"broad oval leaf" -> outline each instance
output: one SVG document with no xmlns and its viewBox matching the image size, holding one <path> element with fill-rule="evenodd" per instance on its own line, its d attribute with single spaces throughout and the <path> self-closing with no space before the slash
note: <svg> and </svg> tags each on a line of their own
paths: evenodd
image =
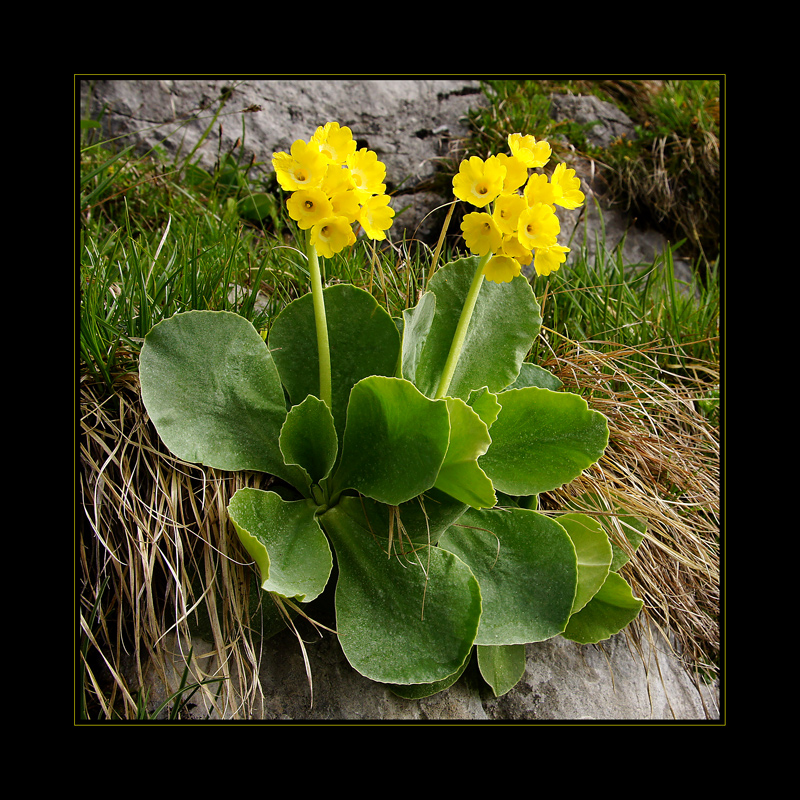
<svg viewBox="0 0 800 800">
<path fill-rule="evenodd" d="M 533 386 L 550 389 L 555 391 L 560 389 L 563 385 L 562 381 L 557 377 L 543 368 L 528 362 L 524 362 L 521 366 L 519 375 L 515 381 L 505 389 L 515 389 Z"/>
<path fill-rule="evenodd" d="M 615 572 L 609 572 L 603 585 L 590 601 L 578 612 L 572 616 L 563 634 L 564 638 L 583 644 L 595 643 L 607 639 L 621 631 L 636 618 L 643 606 L 643 601 L 635 597 L 630 586 L 624 578 Z"/>
<path fill-rule="evenodd" d="M 647 529 L 646 521 L 626 511 L 624 507 L 615 502 L 613 497 L 591 493 L 586 493 L 572 500 L 571 504 L 578 511 L 586 510 L 591 512 L 604 528 L 611 542 L 613 554 L 610 571 L 618 572 L 630 559 L 640 545 L 646 535 Z"/>
<path fill-rule="evenodd" d="M 425 292 L 415 307 L 403 311 L 402 353 L 401 376 L 416 384 L 416 369 L 434 318 L 436 307 L 436 295 L 431 292 Z"/>
<path fill-rule="evenodd" d="M 584 399 L 574 394 L 533 387 L 499 392 L 496 397 L 502 407 L 491 429 L 492 446 L 478 462 L 498 490 L 513 496 L 527 496 L 555 489 L 571 481 L 601 457 L 608 442 L 608 427 L 606 419 L 601 413 L 590 409 Z"/>
<path fill-rule="evenodd" d="M 577 585 L 577 563 L 574 547 L 564 528 L 551 519 L 535 511 L 517 508 L 469 510 L 439 539 L 439 546 L 452 552 L 468 565 L 478 580 L 483 600 L 483 613 L 475 644 L 488 645 L 521 644 L 545 640 L 562 632 L 569 620 Z"/>
<path fill-rule="evenodd" d="M 482 676 L 492 689 L 495 696 L 500 697 L 512 689 L 519 681 L 525 672 L 526 660 L 525 645 L 518 644 L 516 645 L 502 645 L 498 646 L 484 645 L 476 646 L 479 670 Z"/>
<path fill-rule="evenodd" d="M 400 334 L 393 319 L 368 292 L 349 284 L 338 284 L 323 290 L 327 321 L 331 366 L 332 390 L 332 413 L 340 439 L 344 429 L 351 388 L 362 379 L 371 375 L 394 376 L 397 368 L 400 349 Z M 268 342 L 281 379 L 293 404 L 299 404 L 309 395 L 320 396 L 317 339 L 312 295 L 308 293 L 288 304 L 277 316 L 271 328 Z"/>
<path fill-rule="evenodd" d="M 480 417 L 490 430 L 500 411 L 501 407 L 497 400 L 496 395 L 490 392 L 486 386 L 471 392 L 468 400 L 468 404 Z"/>
<path fill-rule="evenodd" d="M 576 551 L 578 564 L 578 586 L 572 612 L 574 614 L 586 605 L 602 586 L 609 572 L 612 559 L 612 547 L 607 535 L 597 520 L 585 514 L 567 513 L 558 516 L 558 522 L 566 530 L 572 541 Z"/>
<path fill-rule="evenodd" d="M 318 484 L 328 476 L 335 463 L 338 451 L 338 442 L 331 413 L 324 401 L 310 395 L 299 404 L 291 408 L 281 430 L 279 443 L 285 462 L 301 467 L 309 477 L 311 483 Z"/>
<path fill-rule="evenodd" d="M 478 458 L 485 453 L 491 443 L 488 429 L 477 413 L 462 400 L 455 398 L 446 398 L 450 419 L 450 439 L 448 449 L 435 483 L 436 488 L 475 508 L 493 507 L 497 501 L 492 483 L 478 464 Z"/>
<path fill-rule="evenodd" d="M 362 526 L 337 506 L 322 514 L 321 521 L 333 544 L 339 570 L 335 596 L 336 626 L 343 652 L 354 669 L 366 677 L 379 682 L 402 685 L 431 683 L 444 680 L 458 672 L 469 657 L 481 615 L 481 596 L 477 581 L 468 567 L 453 554 L 435 547 L 400 548 L 399 542 L 389 550 L 388 539 L 377 536 L 368 526 Z"/>
<path fill-rule="evenodd" d="M 259 569 L 262 589 L 301 602 L 309 602 L 320 595 L 328 582 L 332 568 L 332 555 L 328 541 L 317 520 L 315 507 L 309 500 L 286 501 L 273 492 L 246 487 L 237 491 L 229 502 L 228 513 L 243 545 Z"/>
<path fill-rule="evenodd" d="M 225 470 L 250 470 L 266 472 L 283 478 L 300 488 L 304 480 L 298 470 L 285 465 L 278 447 L 278 437 L 286 416 L 285 398 L 276 367 L 264 341 L 249 321 L 231 312 L 191 311 L 177 314 L 158 323 L 146 336 L 141 352 L 139 370 L 143 403 L 156 429 L 167 447 L 181 459 Z"/>
<path fill-rule="evenodd" d="M 500 284 L 484 280 L 474 309 L 458 364 L 448 390 L 448 395 L 466 400 L 471 391 L 486 386 L 493 392 L 502 390 L 517 379 L 523 361 L 534 342 L 542 321 L 540 309 L 529 283 L 523 275 L 509 282 Z M 412 348 L 415 353 L 414 382 L 426 396 L 434 397 L 478 262 L 478 257 L 468 257 L 443 265 L 433 276 L 427 288 L 436 297 L 432 321 L 414 331 L 416 339 Z"/>
<path fill-rule="evenodd" d="M 423 395 L 409 382 L 401 378 L 371 376 L 361 381 L 353 388 L 349 403 L 340 464 L 332 479 L 332 488 L 335 494 L 349 488 L 383 503 L 398 505 L 419 495 L 433 487 L 447 451 L 450 433 L 449 417 L 446 400 L 431 400 Z"/>
</svg>

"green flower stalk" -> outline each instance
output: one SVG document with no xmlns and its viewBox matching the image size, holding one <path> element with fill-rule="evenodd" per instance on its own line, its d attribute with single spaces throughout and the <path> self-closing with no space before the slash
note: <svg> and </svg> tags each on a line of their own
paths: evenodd
<svg viewBox="0 0 800 800">
<path fill-rule="evenodd" d="M 528 171 L 545 166 L 552 154 L 548 142 L 514 133 L 507 138 L 511 154 L 500 154 L 484 160 L 476 156 L 463 160 L 453 182 L 453 192 L 457 199 L 488 210 L 465 214 L 461 226 L 466 244 L 472 253 L 479 256 L 479 262 L 464 304 L 436 394 L 436 400 L 445 397 L 454 375 L 484 278 L 497 283 L 510 282 L 520 275 L 523 266 L 532 262 L 537 275 L 548 275 L 563 263 L 569 248 L 557 244 L 560 226 L 554 207 L 576 208 L 584 202 L 574 170 L 568 170 L 564 164 L 558 164 L 550 181 L 544 174 Z"/>
<path fill-rule="evenodd" d="M 488 253 L 479 258 L 479 262 L 464 304 L 454 336 L 450 351 L 447 358 L 436 394 L 435 399 L 440 399 L 446 396 L 462 351 L 473 312 L 483 283 L 485 266 L 492 254 Z"/>
<path fill-rule="evenodd" d="M 357 241 L 352 225 L 358 224 L 369 239 L 385 239 L 395 212 L 389 205 L 389 198 L 385 193 L 385 168 L 374 152 L 364 148 L 358 150 L 350 129 L 335 122 L 329 122 L 317 129 L 310 141 L 296 140 L 288 152 L 275 152 L 272 161 L 278 182 L 283 190 L 292 193 L 287 202 L 288 213 L 301 230 L 307 231 L 306 252 L 309 263 L 318 346 L 320 397 L 330 408 L 332 394 L 330 352 L 319 256 L 329 258 Z"/>
<path fill-rule="evenodd" d="M 320 398 L 328 407 L 332 409 L 332 385 L 330 352 L 327 322 L 320 265 L 316 247 L 311 243 L 309 234 L 307 245 L 307 252 L 311 277 L 313 302 L 317 340 L 319 367 Z"/>
</svg>

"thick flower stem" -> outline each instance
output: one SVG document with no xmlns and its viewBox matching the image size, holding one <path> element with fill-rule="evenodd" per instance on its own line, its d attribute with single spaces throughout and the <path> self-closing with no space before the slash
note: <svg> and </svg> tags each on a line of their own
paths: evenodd
<svg viewBox="0 0 800 800">
<path fill-rule="evenodd" d="M 319 370 L 320 399 L 324 401 L 330 410 L 332 407 L 332 393 L 330 353 L 327 322 L 323 294 L 321 272 L 317 252 L 308 235 L 307 250 L 312 286 L 312 293 L 318 350 Z"/>
<path fill-rule="evenodd" d="M 435 399 L 442 399 L 447 393 L 459 360 L 471 319 L 484 278 L 484 268 L 492 254 L 490 252 L 480 258 L 458 322 L 449 354 L 444 367 Z"/>
</svg>

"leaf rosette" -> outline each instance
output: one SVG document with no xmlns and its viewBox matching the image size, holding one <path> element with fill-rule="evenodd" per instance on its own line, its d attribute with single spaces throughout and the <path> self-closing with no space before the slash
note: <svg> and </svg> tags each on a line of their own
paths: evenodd
<svg viewBox="0 0 800 800">
<path fill-rule="evenodd" d="M 497 272 L 510 256 L 497 252 L 483 281 L 489 253 L 455 260 L 437 270 L 416 305 L 394 320 L 369 292 L 346 283 L 323 288 L 315 250 L 309 247 L 313 291 L 289 303 L 274 319 L 266 342 L 247 320 L 230 312 L 184 312 L 158 323 L 146 336 L 140 359 L 141 396 L 154 426 L 169 449 L 179 458 L 224 470 L 265 472 L 275 479 L 269 490 L 242 488 L 230 499 L 228 516 L 259 572 L 261 589 L 283 599 L 305 604 L 320 596 L 335 574 L 336 627 L 345 655 L 356 670 L 408 697 L 420 697 L 448 686 L 462 674 L 474 651 L 480 671 L 498 695 L 509 690 L 523 673 L 525 645 L 559 635 L 581 642 L 600 641 L 628 624 L 642 606 L 618 572 L 608 534 L 592 517 L 573 512 L 554 517 L 535 510 L 535 497 L 570 482 L 601 458 L 609 440 L 606 418 L 541 367 L 525 362 L 542 325 L 541 311 L 529 281 L 516 269 Z M 327 201 L 347 207 L 339 193 L 343 175 L 324 166 L 338 152 L 353 179 L 364 168 L 373 188 L 354 194 L 365 209 L 380 190 L 380 172 L 361 150 L 355 155 L 347 130 L 328 126 L 322 139 L 279 159 L 284 180 L 292 180 L 294 214 L 309 230 L 328 219 Z M 462 178 L 463 189 L 502 184 L 512 162 L 499 160 Z M 318 174 L 329 197 L 295 183 Z M 514 202 L 501 198 L 502 225 L 511 225 L 507 212 L 523 204 L 519 195 Z M 516 146 L 542 154 L 541 142 L 513 142 Z"/>
</svg>

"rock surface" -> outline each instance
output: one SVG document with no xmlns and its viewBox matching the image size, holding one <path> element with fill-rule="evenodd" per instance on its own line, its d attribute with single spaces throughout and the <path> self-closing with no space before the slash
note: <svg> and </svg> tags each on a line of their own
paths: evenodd
<svg viewBox="0 0 800 800">
<path fill-rule="evenodd" d="M 257 644 L 259 688 L 244 699 L 240 684 L 222 714 L 212 700 L 218 686 L 211 685 L 194 696 L 180 717 L 189 720 L 240 719 L 281 724 L 357 722 L 364 723 L 571 723 L 652 722 L 698 724 L 718 724 L 720 717 L 718 686 L 705 686 L 694 680 L 660 631 L 639 622 L 599 645 L 581 645 L 559 637 L 527 646 L 526 670 L 520 682 L 506 694 L 497 698 L 480 675 L 474 658 L 461 678 L 451 688 L 421 700 L 409 700 L 398 697 L 387 687 L 361 676 L 348 662 L 335 635 L 323 629 L 321 635 L 307 623 L 298 621 L 298 631 L 303 638 L 310 680 L 303 653 L 294 634 L 287 630 Z M 171 691 L 177 690 L 185 670 L 186 656 L 191 650 L 197 658 L 195 680 L 219 674 L 219 660 L 212 646 L 200 635 L 179 643 L 172 634 L 169 642 L 176 659 L 168 677 Z M 320 626 L 335 627 L 335 615 L 329 590 L 305 609 Z M 155 679 L 149 686 L 151 711 L 167 697 L 163 684 Z M 251 679 L 243 685 L 254 686 Z"/>
<path fill-rule="evenodd" d="M 559 637 L 527 646 L 527 669 L 521 681 L 509 693 L 496 698 L 479 674 L 474 659 L 461 679 L 446 691 L 416 701 L 399 698 L 386 687 L 366 679 L 350 667 L 332 633 L 305 642 L 312 677 L 309 683 L 303 656 L 296 639 L 287 631 L 263 643 L 259 676 L 263 694 L 257 698 L 246 720 L 277 723 L 334 722 L 432 722 L 469 723 L 636 722 L 693 723 L 720 719 L 716 688 L 696 685 L 662 637 L 635 642 L 626 631 L 598 645 L 578 645 Z M 193 697 L 182 718 L 191 720 L 218 719 L 234 716 L 215 712 L 208 699 L 198 694 Z M 177 689 L 184 664 L 178 656 L 172 677 L 173 689 Z M 210 646 L 199 639 L 192 640 L 195 656 L 211 652 Z M 164 691 L 151 691 L 151 709 L 163 700 Z M 200 662 L 207 675 L 216 665 L 201 657 Z"/>
<path fill-rule="evenodd" d="M 392 205 L 398 213 L 393 230 L 408 229 L 425 237 L 440 226 L 438 221 L 424 219 L 443 200 L 429 189 L 439 161 L 451 155 L 468 132 L 465 120 L 466 111 L 486 102 L 477 80 L 331 80 L 311 79 L 289 80 L 131 80 L 80 81 L 81 113 L 94 119 L 102 115 L 104 136 L 138 142 L 141 149 L 161 148 L 170 158 L 190 152 L 210 127 L 196 154 L 202 166 L 212 168 L 220 153 L 231 152 L 238 139 L 244 165 L 254 158 L 265 172 L 272 173 L 271 159 L 274 151 L 288 151 L 295 139 L 308 139 L 318 126 L 332 120 L 351 128 L 359 146 L 374 150 L 387 169 L 387 191 L 394 193 Z M 221 116 L 210 126 L 221 98 L 227 96 Z"/>
</svg>

